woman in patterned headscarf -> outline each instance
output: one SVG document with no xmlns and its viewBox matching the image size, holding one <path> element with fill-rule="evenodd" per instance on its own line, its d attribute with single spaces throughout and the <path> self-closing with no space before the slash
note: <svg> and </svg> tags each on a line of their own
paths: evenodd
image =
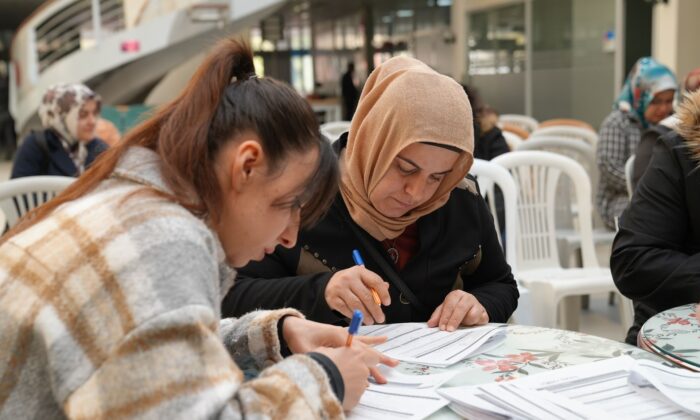
<svg viewBox="0 0 700 420">
<path fill-rule="evenodd" d="M 101 105 L 100 97 L 89 88 L 81 84 L 62 84 L 51 86 L 44 95 L 38 110 L 44 130 L 32 132 L 26 137 L 15 156 L 11 178 L 42 175 L 79 176 L 108 145 L 95 137 L 95 128 Z"/>
<path fill-rule="evenodd" d="M 596 203 L 601 217 L 610 228 L 615 228 L 615 218 L 619 216 L 627 205 L 628 197 L 624 167 L 627 160 L 636 150 L 641 138 L 642 131 L 658 123 L 672 113 L 674 99 L 677 88 L 677 83 L 673 72 L 650 57 L 644 57 L 637 61 L 631 71 L 614 106 L 614 110 L 601 125 L 596 159 L 600 174 Z"/>
</svg>

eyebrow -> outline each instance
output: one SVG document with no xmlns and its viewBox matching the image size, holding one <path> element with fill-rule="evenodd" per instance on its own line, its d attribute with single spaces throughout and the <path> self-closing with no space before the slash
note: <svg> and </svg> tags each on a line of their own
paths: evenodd
<svg viewBox="0 0 700 420">
<path fill-rule="evenodd" d="M 418 164 L 411 160 L 407 158 L 397 155 L 397 159 L 398 158 L 412 165 L 416 168 L 420 170 L 424 169 L 422 168 L 418 165 Z M 444 175 L 449 173 L 452 172 L 452 167 L 451 169 L 441 172 L 437 172 L 432 175 Z"/>
</svg>

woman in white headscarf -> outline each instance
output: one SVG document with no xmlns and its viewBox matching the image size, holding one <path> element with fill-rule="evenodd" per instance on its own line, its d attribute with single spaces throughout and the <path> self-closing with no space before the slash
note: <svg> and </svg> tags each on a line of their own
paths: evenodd
<svg viewBox="0 0 700 420">
<path fill-rule="evenodd" d="M 94 160 L 102 152 L 108 148 L 107 144 L 95 137 L 95 129 L 101 106 L 101 100 L 97 94 L 83 84 L 63 84 L 52 86 L 46 91 L 39 106 L 38 112 L 44 129 L 40 131 L 33 131 L 23 141 L 14 159 L 11 178 L 42 175 L 79 176 Z"/>
</svg>

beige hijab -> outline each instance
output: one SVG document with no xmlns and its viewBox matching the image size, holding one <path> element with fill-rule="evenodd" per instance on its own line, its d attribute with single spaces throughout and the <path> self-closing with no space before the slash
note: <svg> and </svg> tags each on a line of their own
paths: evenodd
<svg viewBox="0 0 700 420">
<path fill-rule="evenodd" d="M 421 217 L 434 211 L 446 203 L 452 190 L 459 184 L 467 173 L 473 162 L 473 126 L 471 106 L 462 86 L 449 77 L 439 74 L 420 61 L 406 57 L 396 57 L 387 61 L 374 70 L 365 84 L 350 128 L 347 147 L 341 158 L 341 193 L 353 220 L 378 241 L 399 237 L 405 228 Z M 454 168 L 442 181 L 435 195 L 429 200 L 400 218 L 388 218 L 373 207 L 369 200 L 370 194 L 384 176 L 397 155 L 406 147 L 417 142 L 428 142 L 455 147 L 463 151 Z"/>
</svg>

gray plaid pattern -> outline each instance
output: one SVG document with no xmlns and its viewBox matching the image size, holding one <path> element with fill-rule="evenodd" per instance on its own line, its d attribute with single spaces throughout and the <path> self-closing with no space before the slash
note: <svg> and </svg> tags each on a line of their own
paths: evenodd
<svg viewBox="0 0 700 420">
<path fill-rule="evenodd" d="M 596 154 L 596 161 L 599 171 L 599 181 L 596 200 L 597 209 L 602 219 L 610 229 L 615 229 L 614 219 L 620 215 L 628 204 L 628 197 L 626 187 L 624 168 L 627 159 L 634 153 L 641 138 L 641 123 L 632 114 L 618 110 L 614 110 L 601 125 Z"/>
</svg>

